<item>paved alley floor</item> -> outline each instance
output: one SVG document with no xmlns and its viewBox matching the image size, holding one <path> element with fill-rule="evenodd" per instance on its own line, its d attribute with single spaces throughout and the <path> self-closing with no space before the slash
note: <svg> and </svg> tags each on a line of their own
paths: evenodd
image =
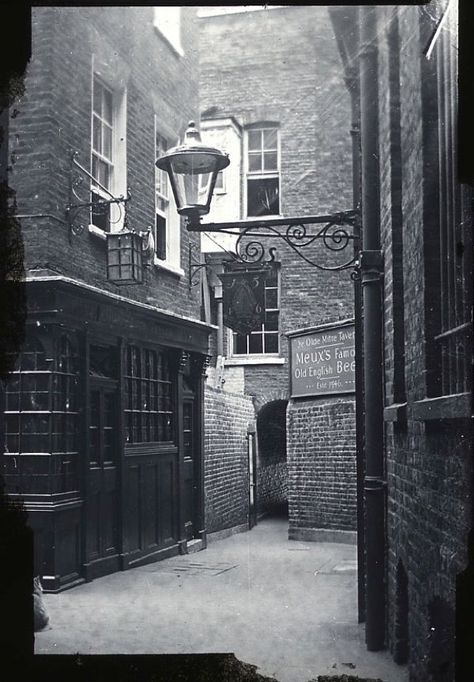
<svg viewBox="0 0 474 682">
<path fill-rule="evenodd" d="M 211 543 L 205 551 L 176 557 L 101 578 L 61 593 L 43 595 L 50 619 L 49 628 L 34 635 L 36 654 L 109 654 L 234 653 L 240 660 L 256 665 L 261 674 L 273 676 L 280 682 L 306 682 L 324 674 L 347 674 L 381 679 L 385 682 L 407 682 L 407 670 L 394 664 L 387 652 L 367 652 L 364 640 L 364 626 L 357 623 L 357 592 L 356 547 L 352 545 L 287 541 L 287 521 L 280 519 L 262 520 L 252 531 Z"/>
</svg>

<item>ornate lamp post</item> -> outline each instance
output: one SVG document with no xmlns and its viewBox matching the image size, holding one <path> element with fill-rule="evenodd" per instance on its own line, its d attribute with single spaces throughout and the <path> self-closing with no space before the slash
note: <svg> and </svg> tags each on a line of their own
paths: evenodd
<svg viewBox="0 0 474 682">
<path fill-rule="evenodd" d="M 201 142 L 200 134 L 191 120 L 186 131 L 184 143 L 171 149 L 156 161 L 157 167 L 168 173 L 179 215 L 186 215 L 192 225 L 198 223 L 201 215 L 209 214 L 210 206 L 218 172 L 228 166 L 230 161 L 227 155 L 218 149 L 207 146 Z"/>
<path fill-rule="evenodd" d="M 178 212 L 187 218 L 186 228 L 191 232 L 218 232 L 237 236 L 236 248 L 237 254 L 236 260 L 247 264 L 261 262 L 265 254 L 265 249 L 260 239 L 277 238 L 282 240 L 301 258 L 311 265 L 323 270 L 336 271 L 356 267 L 358 263 L 358 234 L 354 229 L 359 218 L 359 211 L 349 210 L 328 215 L 261 219 L 202 224 L 201 217 L 209 212 L 216 180 L 218 172 L 228 166 L 230 162 L 228 156 L 218 149 L 204 145 L 201 141 L 199 133 L 192 120 L 185 134 L 184 144 L 171 149 L 156 161 L 157 167 L 168 172 Z M 355 247 L 347 260 L 337 265 L 326 265 L 315 260 L 306 249 L 319 241 L 332 252 L 341 252 L 352 243 Z"/>
</svg>

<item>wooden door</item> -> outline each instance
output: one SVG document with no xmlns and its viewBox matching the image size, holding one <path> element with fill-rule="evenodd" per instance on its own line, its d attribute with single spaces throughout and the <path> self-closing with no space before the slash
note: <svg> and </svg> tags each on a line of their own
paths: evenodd
<svg viewBox="0 0 474 682">
<path fill-rule="evenodd" d="M 195 412 L 195 403 L 193 398 L 185 398 L 183 401 L 183 467 L 184 489 L 184 502 L 183 506 L 185 531 L 186 539 L 189 540 L 193 538 L 196 531 L 196 518 L 197 490 L 195 478 L 196 474 L 196 464 L 195 459 L 196 453 Z"/>
<path fill-rule="evenodd" d="M 89 458 L 87 474 L 86 521 L 86 545 L 87 563 L 102 564 L 102 568 L 94 568 L 92 577 L 114 570 L 118 561 L 118 462 L 119 458 L 118 445 L 118 398 L 116 381 L 93 378 L 90 384 L 89 445 Z"/>
</svg>

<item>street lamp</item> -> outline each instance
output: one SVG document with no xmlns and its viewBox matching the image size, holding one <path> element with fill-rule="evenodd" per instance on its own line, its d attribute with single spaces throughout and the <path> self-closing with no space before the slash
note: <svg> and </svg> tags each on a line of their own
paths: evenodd
<svg viewBox="0 0 474 682">
<path fill-rule="evenodd" d="M 265 252 L 261 238 L 280 238 L 301 258 L 311 265 L 322 270 L 333 271 L 354 268 L 358 265 L 359 213 L 358 209 L 339 212 L 329 215 L 270 218 L 201 224 L 201 217 L 209 212 L 213 193 L 218 172 L 230 164 L 227 154 L 216 148 L 203 144 L 195 124 L 192 120 L 186 130 L 184 143 L 173 148 L 156 160 L 156 166 L 168 173 L 178 212 L 187 217 L 186 228 L 193 232 L 217 232 L 237 236 L 236 248 L 237 252 L 236 260 L 246 264 L 262 262 Z M 319 242 L 331 252 L 342 252 L 352 242 L 355 247 L 348 260 L 335 265 L 323 264 L 312 257 L 306 249 Z M 315 225 L 319 226 L 314 231 L 307 228 Z"/>
<path fill-rule="evenodd" d="M 191 223 L 199 222 L 200 216 L 209 213 L 212 196 L 218 173 L 229 165 L 230 161 L 227 155 L 218 149 L 206 145 L 202 143 L 199 131 L 195 128 L 195 122 L 191 120 L 185 133 L 184 143 L 171 149 L 156 161 L 156 166 L 168 173 L 179 215 L 187 216 Z"/>
</svg>

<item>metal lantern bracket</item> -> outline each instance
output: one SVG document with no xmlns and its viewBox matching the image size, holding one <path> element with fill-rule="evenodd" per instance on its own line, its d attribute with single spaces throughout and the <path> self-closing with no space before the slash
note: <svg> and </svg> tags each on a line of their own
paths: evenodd
<svg viewBox="0 0 474 682">
<path fill-rule="evenodd" d="M 358 267 L 360 224 L 360 210 L 356 209 L 334 213 L 329 215 L 243 220 L 215 223 L 201 223 L 201 216 L 209 213 L 212 196 L 218 172 L 228 166 L 230 162 L 227 154 L 220 150 L 202 143 L 200 135 L 194 121 L 190 121 L 182 144 L 173 148 L 156 160 L 156 167 L 168 173 L 178 213 L 187 219 L 186 227 L 190 231 L 211 233 L 217 232 L 236 236 L 236 260 L 245 263 L 264 261 L 265 251 L 262 238 L 280 239 L 310 266 L 327 271 L 337 271 Z M 343 252 L 351 243 L 354 247 L 350 258 L 337 265 L 321 264 L 307 248 L 319 244 L 333 253 Z M 195 272 L 204 265 L 190 263 Z M 308 227 L 321 225 L 315 230 Z"/>
<path fill-rule="evenodd" d="M 236 247 L 236 260 L 242 263 L 258 263 L 263 262 L 266 252 L 261 239 L 276 238 L 280 239 L 308 264 L 321 270 L 336 271 L 358 267 L 360 213 L 358 209 L 354 209 L 327 215 L 247 220 L 217 223 L 202 223 L 192 217 L 188 219 L 186 226 L 189 231 L 231 234 L 237 236 Z M 317 261 L 310 255 L 307 248 L 320 242 L 328 250 L 335 253 L 343 252 L 350 244 L 354 246 L 351 257 L 339 265 L 326 265 Z M 310 228 L 318 225 L 322 227 Z M 268 250 L 272 256 L 272 249 Z"/>
<path fill-rule="evenodd" d="M 115 222 L 119 222 L 124 214 L 127 202 L 131 199 L 130 191 L 127 189 L 127 196 L 121 195 L 117 197 L 104 187 L 98 183 L 88 170 L 81 165 L 78 160 L 79 152 L 76 151 L 71 154 L 71 160 L 69 186 L 69 200 L 65 208 L 66 220 L 69 227 L 70 233 L 76 236 L 82 234 L 85 228 L 86 222 L 78 220 L 81 211 L 86 210 L 89 212 L 92 207 L 97 211 L 106 211 L 109 206 L 113 204 L 119 206 L 120 212 L 118 218 Z M 85 200 L 85 196 L 90 196 L 90 184 L 87 180 L 91 181 L 99 187 L 101 192 L 109 196 L 109 199 L 103 199 L 92 202 Z"/>
</svg>

